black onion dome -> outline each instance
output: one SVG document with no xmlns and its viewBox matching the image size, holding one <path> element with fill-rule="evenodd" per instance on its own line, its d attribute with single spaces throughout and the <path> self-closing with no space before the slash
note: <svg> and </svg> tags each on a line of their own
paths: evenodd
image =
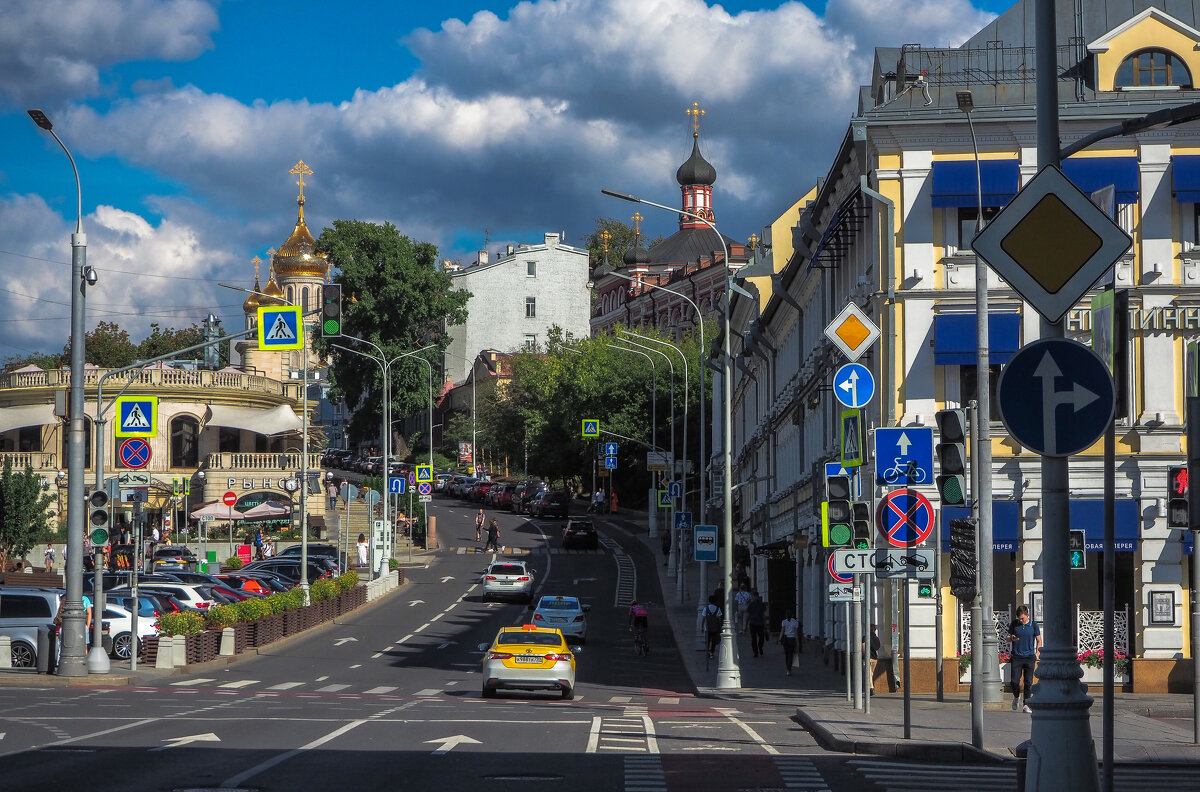
<svg viewBox="0 0 1200 792">
<path fill-rule="evenodd" d="M 698 136 L 694 135 L 692 152 L 689 158 L 677 171 L 677 181 L 682 186 L 701 185 L 710 186 L 716 182 L 716 172 L 714 167 L 701 155 L 698 144 Z"/>
<path fill-rule="evenodd" d="M 645 265 L 651 263 L 651 258 L 649 253 L 640 243 L 640 241 L 635 239 L 635 245 L 625 252 L 623 259 L 625 266 Z"/>
</svg>

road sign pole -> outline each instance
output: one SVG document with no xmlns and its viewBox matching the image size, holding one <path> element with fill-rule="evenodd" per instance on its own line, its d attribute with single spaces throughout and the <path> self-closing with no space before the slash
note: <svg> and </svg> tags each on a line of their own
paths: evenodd
<svg viewBox="0 0 1200 792">
<path fill-rule="evenodd" d="M 1044 572 L 1044 633 L 1047 637 L 1038 662 L 1039 683 L 1031 700 L 1031 743 L 1026 771 L 1026 791 L 1037 792 L 1066 789 L 1088 792 L 1099 789 L 1095 748 L 1091 733 L 1089 711 L 1092 701 L 1079 683 L 1082 673 L 1073 642 L 1072 614 L 1073 604 L 1068 565 L 1069 485 L 1068 458 L 1043 456 L 1041 464 L 1042 484 L 1042 560 Z M 1035 0 L 1037 166 L 1059 165 L 1057 40 L 1054 0 Z M 1040 333 L 1043 338 L 1065 338 L 1062 322 L 1051 323 L 1042 319 Z"/>
<path fill-rule="evenodd" d="M 970 468 L 972 515 L 975 524 L 976 594 L 970 604 L 970 632 L 972 652 L 970 693 L 972 746 L 982 750 L 984 742 L 983 703 L 984 699 L 984 660 L 986 649 L 984 645 L 985 623 L 982 592 L 982 555 L 984 551 L 979 526 L 981 512 L 980 485 L 982 476 L 978 450 L 980 446 L 978 400 L 970 401 L 969 409 L 972 452 Z"/>
</svg>

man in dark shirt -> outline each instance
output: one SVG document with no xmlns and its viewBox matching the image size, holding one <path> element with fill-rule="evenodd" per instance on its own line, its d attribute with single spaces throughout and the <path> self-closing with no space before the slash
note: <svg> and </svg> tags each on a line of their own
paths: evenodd
<svg viewBox="0 0 1200 792">
<path fill-rule="evenodd" d="M 756 589 L 751 592 L 750 601 L 746 608 L 747 622 L 750 636 L 750 640 L 753 656 L 758 657 L 762 655 L 765 641 L 766 621 L 765 605 L 759 593 Z"/>
<path fill-rule="evenodd" d="M 1031 692 L 1035 662 L 1040 653 L 1041 641 L 1040 631 L 1036 623 L 1031 622 L 1028 607 L 1022 604 L 1017 610 L 1017 619 L 1010 624 L 1009 637 L 1012 643 L 1010 659 L 1010 680 L 1013 697 L 1012 710 L 1017 712 L 1020 701 L 1025 712 L 1031 712 L 1028 702 Z"/>
</svg>

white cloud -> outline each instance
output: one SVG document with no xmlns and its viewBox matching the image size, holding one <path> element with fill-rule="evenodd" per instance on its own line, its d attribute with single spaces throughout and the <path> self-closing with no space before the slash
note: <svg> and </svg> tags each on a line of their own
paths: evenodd
<svg viewBox="0 0 1200 792">
<path fill-rule="evenodd" d="M 94 95 L 101 90 L 100 69 L 111 64 L 140 59 L 180 60 L 193 58 L 212 45 L 210 34 L 217 28 L 217 15 L 212 3 L 199 0 L 10 0 L 6 1 L 0 33 L 0 102 L 17 105 L 51 103 L 62 99 Z"/>
</svg>

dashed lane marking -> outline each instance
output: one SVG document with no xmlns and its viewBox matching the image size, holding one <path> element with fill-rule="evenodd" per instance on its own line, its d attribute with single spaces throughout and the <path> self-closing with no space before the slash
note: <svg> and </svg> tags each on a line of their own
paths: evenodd
<svg viewBox="0 0 1200 792">
<path fill-rule="evenodd" d="M 317 689 L 317 693 L 335 693 L 350 687 L 348 684 L 332 684 Z"/>
<path fill-rule="evenodd" d="M 380 695 L 390 693 L 398 688 L 395 686 L 379 686 L 365 691 L 364 694 L 369 695 Z"/>
<path fill-rule="evenodd" d="M 306 684 L 302 682 L 286 682 L 278 684 L 266 688 L 270 690 L 286 691 Z"/>
<path fill-rule="evenodd" d="M 260 680 L 239 680 L 219 685 L 218 687 L 224 689 L 238 689 L 252 685 L 257 684 Z"/>
</svg>

